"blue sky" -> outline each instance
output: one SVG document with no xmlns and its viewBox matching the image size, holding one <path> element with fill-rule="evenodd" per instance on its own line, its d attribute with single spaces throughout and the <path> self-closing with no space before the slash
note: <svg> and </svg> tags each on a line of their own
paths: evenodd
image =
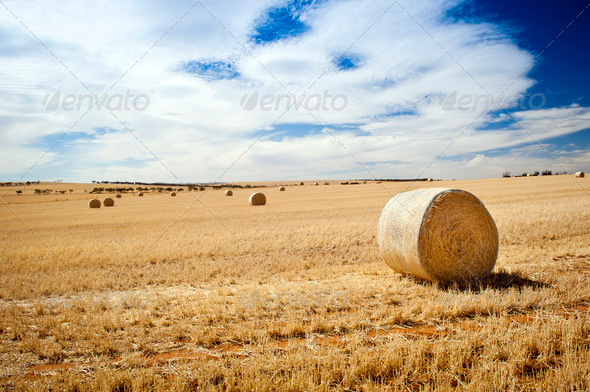
<svg viewBox="0 0 590 392">
<path fill-rule="evenodd" d="M 519 3 L 496 1 L 425 0 L 420 2 L 317 0 L 203 1 L 203 8 L 186 1 L 138 3 L 107 1 L 100 7 L 88 0 L 56 6 L 35 0 L 27 3 L 6 0 L 5 4 L 43 43 L 34 38 L 6 8 L 0 11 L 0 179 L 87 181 L 96 180 L 192 182 L 361 178 L 474 178 L 499 177 L 506 169 L 514 173 L 542 170 L 590 171 L 590 42 L 590 9 L 583 1 Z M 103 97 L 108 106 L 98 109 L 76 104 L 91 92 Z M 45 104 L 58 92 L 60 100 L 56 109 Z"/>
</svg>

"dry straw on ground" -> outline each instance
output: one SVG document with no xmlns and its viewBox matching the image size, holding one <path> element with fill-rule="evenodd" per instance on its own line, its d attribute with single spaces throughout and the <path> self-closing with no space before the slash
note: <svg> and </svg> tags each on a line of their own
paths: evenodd
<svg viewBox="0 0 590 392">
<path fill-rule="evenodd" d="M 120 198 L 123 196 L 120 194 L 116 194 L 115 198 L 116 196 L 116 198 Z"/>
<path fill-rule="evenodd" d="M 256 192 L 250 196 L 249 201 L 250 205 L 255 206 L 261 205 L 265 205 L 266 203 L 266 198 L 264 194 L 260 192 Z"/>
<path fill-rule="evenodd" d="M 380 251 L 387 264 L 396 271 L 428 280 L 448 281 L 465 280 L 481 277 L 489 274 L 494 267 L 498 252 L 498 232 L 493 219 L 481 201 L 469 192 L 456 189 L 435 188 L 417 190 L 398 194 L 388 202 L 380 217 L 378 238 Z"/>
<path fill-rule="evenodd" d="M 232 190 L 226 190 L 225 192 L 225 196 L 232 196 L 233 194 Z"/>
<path fill-rule="evenodd" d="M 576 172 L 575 175 L 575 177 L 582 178 L 586 177 L 585 176 L 585 173 L 581 171 L 580 172 Z"/>
<path fill-rule="evenodd" d="M 103 201 L 103 203 L 105 207 L 109 207 L 114 206 L 115 202 L 114 203 L 114 199 L 110 198 L 105 198 Z"/>
<path fill-rule="evenodd" d="M 173 197 L 177 196 L 176 195 L 176 192 L 170 192 L 170 196 Z"/>
<path fill-rule="evenodd" d="M 142 192 L 138 192 L 137 195 L 138 196 L 142 197 L 143 195 L 144 197 L 144 193 Z"/>
<path fill-rule="evenodd" d="M 280 186 L 279 189 L 279 191 L 285 191 L 285 187 L 284 186 Z"/>
<path fill-rule="evenodd" d="M 91 199 L 88 204 L 89 208 L 99 208 L 101 207 L 101 203 L 100 200 L 96 199 Z"/>
</svg>

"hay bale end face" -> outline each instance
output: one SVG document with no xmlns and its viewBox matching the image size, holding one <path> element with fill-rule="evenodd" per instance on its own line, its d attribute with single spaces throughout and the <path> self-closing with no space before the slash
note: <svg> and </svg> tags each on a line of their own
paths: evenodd
<svg viewBox="0 0 590 392">
<path fill-rule="evenodd" d="M 253 206 L 265 205 L 266 203 L 266 198 L 264 194 L 260 192 L 255 192 L 257 193 L 252 194 L 249 199 L 249 204 Z"/>
<path fill-rule="evenodd" d="M 116 198 L 120 198 L 123 196 L 120 194 L 116 194 L 115 198 L 116 196 Z"/>
<path fill-rule="evenodd" d="M 101 201 L 97 199 L 91 199 L 88 204 L 89 208 L 100 208 L 101 206 Z"/>
<path fill-rule="evenodd" d="M 145 195 L 144 194 L 143 192 L 139 192 L 138 191 L 137 196 L 141 197 Z"/>
<path fill-rule="evenodd" d="M 233 191 L 231 190 L 226 190 L 225 192 L 225 196 L 231 196 L 233 195 Z"/>
<path fill-rule="evenodd" d="M 319 184 L 320 183 L 316 182 L 315 181 L 314 186 L 318 186 Z"/>
<path fill-rule="evenodd" d="M 386 263 L 394 270 L 426 280 L 447 282 L 473 279 L 482 277 L 490 273 L 495 264 L 498 252 L 499 240 L 497 229 L 492 217 L 478 198 L 466 191 L 455 189 L 433 188 L 412 191 L 398 194 L 389 201 L 382 212 L 379 223 L 378 238 L 380 251 Z"/>
<path fill-rule="evenodd" d="M 109 207 L 114 206 L 115 203 L 113 199 L 111 198 L 106 198 L 103 200 L 103 204 L 105 207 Z"/>
<path fill-rule="evenodd" d="M 433 179 L 432 178 L 428 178 L 427 181 L 429 182 L 433 182 Z"/>
<path fill-rule="evenodd" d="M 285 187 L 284 186 L 280 186 L 279 189 L 279 191 L 285 191 Z"/>
<path fill-rule="evenodd" d="M 176 195 L 176 192 L 170 192 L 170 196 L 173 197 L 177 196 Z"/>
<path fill-rule="evenodd" d="M 585 173 L 582 171 L 578 172 L 576 172 L 575 175 L 575 177 L 579 178 L 583 178 L 585 177 Z"/>
</svg>

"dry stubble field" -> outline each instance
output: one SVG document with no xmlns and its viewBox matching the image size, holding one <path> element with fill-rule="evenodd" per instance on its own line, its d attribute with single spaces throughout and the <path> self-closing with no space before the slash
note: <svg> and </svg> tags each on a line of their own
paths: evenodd
<svg viewBox="0 0 590 392">
<path fill-rule="evenodd" d="M 453 187 L 471 191 L 484 202 L 497 224 L 500 235 L 500 254 L 493 275 L 481 281 L 447 286 L 423 282 L 392 272 L 380 258 L 376 239 L 378 214 L 392 195 L 404 190 L 410 183 L 352 185 L 288 186 L 285 193 L 275 187 L 263 189 L 269 202 L 263 207 L 250 207 L 246 201 L 253 190 L 238 189 L 228 198 L 219 189 L 191 194 L 185 191 L 173 198 L 167 194 L 123 195 L 113 208 L 88 209 L 86 190 L 94 185 L 40 184 L 45 189 L 74 189 L 74 193 L 62 195 L 32 195 L 33 184 L 20 197 L 11 189 L 0 205 L 0 386 L 8 390 L 354 390 L 588 390 L 590 386 L 590 327 L 587 308 L 590 303 L 590 179 L 554 176 L 546 177 L 416 183 L 410 187 Z"/>
</svg>

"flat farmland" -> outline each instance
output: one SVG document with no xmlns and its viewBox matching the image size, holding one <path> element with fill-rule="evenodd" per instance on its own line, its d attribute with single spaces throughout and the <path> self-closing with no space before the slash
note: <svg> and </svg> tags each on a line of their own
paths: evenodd
<svg viewBox="0 0 590 392">
<path fill-rule="evenodd" d="M 565 175 L 465 181 L 393 182 L 341 185 L 339 181 L 313 183 L 285 182 L 286 192 L 279 192 L 277 182 L 256 190 L 235 188 L 231 197 L 224 196 L 224 190 L 180 191 L 173 198 L 167 193 L 147 192 L 143 198 L 126 192 L 110 208 L 88 209 L 90 197 L 105 198 L 114 194 L 88 195 L 93 187 L 115 185 L 45 183 L 13 188 L 0 187 L 0 248 L 0 385 L 7 390 L 282 390 L 295 391 L 318 390 L 590 390 L 590 283 L 590 179 Z M 389 199 L 399 192 L 426 187 L 461 188 L 480 198 L 496 222 L 500 237 L 500 250 L 494 273 L 482 280 L 445 285 L 421 281 L 393 272 L 381 259 L 376 239 L 379 214 Z M 266 206 L 249 207 L 247 198 L 255 191 L 266 193 Z M 35 188 L 67 191 L 40 195 L 33 194 Z"/>
</svg>

